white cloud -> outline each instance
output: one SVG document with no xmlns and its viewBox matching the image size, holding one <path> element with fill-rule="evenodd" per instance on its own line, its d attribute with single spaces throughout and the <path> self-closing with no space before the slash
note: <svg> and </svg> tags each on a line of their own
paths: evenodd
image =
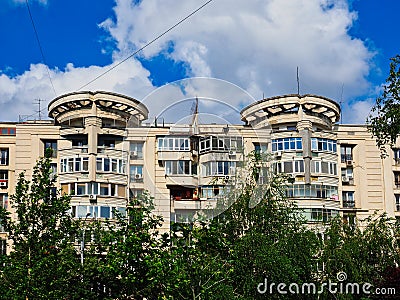
<svg viewBox="0 0 400 300">
<path fill-rule="evenodd" d="M 35 99 L 40 99 L 45 100 L 42 105 L 47 105 L 55 96 L 48 75 L 46 66 L 42 64 L 30 65 L 30 69 L 22 74 L 15 77 L 10 77 L 4 74 L 0 75 L 0 107 L 8 109 L 0 109 L 0 120 L 7 121 L 16 121 L 19 115 L 31 115 L 39 108 L 34 105 Z M 117 72 L 111 72 L 106 76 L 102 77 L 89 86 L 82 90 L 99 90 L 112 91 L 136 97 L 140 99 L 146 95 L 154 88 L 148 78 L 149 72 L 141 66 L 139 62 L 132 59 L 119 67 Z M 100 67 L 96 66 L 92 66 L 85 68 L 76 68 L 72 64 L 68 64 L 64 70 L 50 70 L 50 74 L 53 84 L 58 96 L 62 94 L 77 91 L 84 84 L 98 75 L 108 70 L 111 66 Z"/>
<path fill-rule="evenodd" d="M 346 0 L 257 0 L 241 1 L 215 0 L 139 54 L 146 60 L 163 53 L 187 67 L 188 76 L 210 76 L 231 82 L 246 90 L 256 99 L 297 92 L 296 67 L 300 67 L 300 92 L 317 94 L 339 100 L 342 84 L 346 87 L 346 97 L 350 99 L 364 94 L 370 87 L 365 78 L 370 70 L 370 61 L 373 55 L 362 41 L 349 35 L 348 31 L 356 20 L 357 14 L 349 10 Z M 199 1 L 191 0 L 177 2 L 173 0 L 146 0 L 134 5 L 132 0 L 117 0 L 114 8 L 115 18 L 105 20 L 100 26 L 107 30 L 118 46 L 112 54 L 116 63 L 148 42 L 200 6 Z M 31 114 L 34 110 L 33 102 L 36 97 L 50 100 L 54 97 L 45 66 L 38 63 L 22 74 L 14 77 L 0 75 L 0 105 L 10 107 L 10 111 L 0 110 L 0 120 L 15 120 L 17 114 Z M 150 73 L 134 57 L 83 89 L 88 90 L 107 90 L 122 93 L 141 99 L 155 88 L 149 79 Z M 162 107 L 170 105 L 172 101 L 186 97 L 210 95 L 224 98 L 226 102 L 239 110 L 249 101 L 236 96 L 234 92 L 219 85 L 191 82 L 185 91 L 172 85 L 164 89 L 157 100 L 146 102 L 152 117 L 159 114 Z M 51 70 L 51 76 L 58 95 L 76 90 L 91 79 L 108 70 L 111 66 L 76 67 L 69 63 L 64 70 Z M 367 100 L 351 106 L 361 112 L 356 116 L 352 114 L 348 121 L 365 122 L 363 115 L 371 101 Z M 215 113 L 217 107 L 212 102 L 202 101 L 202 108 Z M 190 105 L 186 106 L 181 112 L 190 110 Z M 45 5 L 48 0 L 36 0 Z M 190 87 L 194 92 L 188 93 Z M 13 0 L 18 3 L 24 0 Z"/>
<path fill-rule="evenodd" d="M 350 124 L 365 124 L 367 116 L 371 113 L 371 109 L 372 107 L 375 103 L 375 99 L 370 98 L 363 100 L 359 101 L 355 101 L 351 103 L 344 103 L 342 109 L 342 115 L 343 123 Z"/>
<path fill-rule="evenodd" d="M 200 123 L 212 122 L 221 123 L 240 124 L 240 110 L 256 100 L 251 95 L 239 87 L 229 82 L 218 79 L 206 77 L 195 77 L 174 82 L 161 87 L 155 90 L 144 98 L 143 102 L 149 109 L 152 115 L 159 117 L 169 122 L 175 122 L 188 123 L 191 119 L 192 109 L 195 102 L 195 98 L 198 98 L 199 102 Z"/>
<path fill-rule="evenodd" d="M 195 76 L 212 76 L 233 82 L 261 97 L 263 91 L 268 97 L 297 91 L 296 76 L 296 67 L 300 66 L 301 93 L 315 93 L 330 97 L 337 98 L 340 94 L 342 83 L 346 84 L 347 95 L 351 97 L 365 92 L 369 85 L 365 78 L 369 71 L 369 63 L 372 55 L 362 41 L 349 36 L 348 31 L 357 17 L 356 13 L 350 11 L 345 0 L 275 0 L 263 1 L 259 0 L 239 1 L 218 0 L 211 3 L 164 37 L 143 51 L 144 57 L 149 58 L 160 53 L 172 44 L 174 48 L 170 55 L 174 59 L 185 63 L 189 66 L 188 74 Z M 115 39 L 120 50 L 137 49 L 195 9 L 200 5 L 198 1 L 192 0 L 178 3 L 172 0 L 153 0 L 143 1 L 138 5 L 132 5 L 131 0 L 117 0 L 115 9 L 116 21 L 106 20 L 103 25 Z"/>
</svg>

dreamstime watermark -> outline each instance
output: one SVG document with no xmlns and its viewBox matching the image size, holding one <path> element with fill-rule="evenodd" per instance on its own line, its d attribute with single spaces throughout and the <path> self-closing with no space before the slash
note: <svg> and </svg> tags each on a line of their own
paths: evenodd
<svg viewBox="0 0 400 300">
<path fill-rule="evenodd" d="M 340 272 L 336 275 L 338 283 L 329 279 L 328 282 L 318 283 L 292 283 L 288 284 L 284 283 L 277 283 L 273 282 L 269 283 L 267 278 L 262 282 L 258 284 L 257 289 L 258 293 L 263 294 L 273 294 L 277 293 L 282 295 L 289 294 L 322 294 L 326 292 L 333 294 L 347 294 L 358 295 L 362 294 L 367 295 L 373 294 L 380 295 L 396 295 L 396 289 L 389 287 L 375 287 L 369 282 L 359 283 L 345 282 L 347 279 L 347 274 L 344 272 Z"/>
</svg>

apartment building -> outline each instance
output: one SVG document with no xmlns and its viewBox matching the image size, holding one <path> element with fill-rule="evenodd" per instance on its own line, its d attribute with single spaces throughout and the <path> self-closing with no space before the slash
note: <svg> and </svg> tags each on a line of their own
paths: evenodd
<svg viewBox="0 0 400 300">
<path fill-rule="evenodd" d="M 269 170 L 287 173 L 292 177 L 287 187 L 287 196 L 295 200 L 310 222 L 319 223 L 339 214 L 352 223 L 355 217 L 363 218 L 377 212 L 400 218 L 400 147 L 389 151 L 389 157 L 381 160 L 379 150 L 365 125 L 339 125 L 340 107 L 334 100 L 315 95 L 286 95 L 263 99 L 244 108 L 240 114 L 243 124 L 199 124 L 195 113 L 190 124 L 146 123 L 149 113 L 145 105 L 134 98 L 114 93 L 98 91 L 94 92 L 76 92 L 57 97 L 48 106 L 50 120 L 0 124 L 0 205 L 10 208 L 9 197 L 14 191 L 18 174 L 25 170 L 28 179 L 37 160 L 47 148 L 53 149 L 52 167 L 57 176 L 57 184 L 63 193 L 71 194 L 71 212 L 75 218 L 113 218 L 116 210 L 124 214 L 128 199 L 140 195 L 145 189 L 154 197 L 155 213 L 164 217 L 163 231 L 168 231 L 171 221 L 190 221 L 200 210 L 212 211 L 217 200 L 238 183 L 239 171 L 250 152 L 272 153 L 272 160 L 269 164 Z M 0 228 L 0 250 L 4 252 L 6 233 Z"/>
</svg>

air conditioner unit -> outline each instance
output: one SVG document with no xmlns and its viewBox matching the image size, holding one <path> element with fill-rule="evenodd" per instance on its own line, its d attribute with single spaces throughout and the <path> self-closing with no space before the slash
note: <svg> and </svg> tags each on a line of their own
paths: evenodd
<svg viewBox="0 0 400 300">
<path fill-rule="evenodd" d="M 137 151 L 131 151 L 130 154 L 130 158 L 133 159 L 137 158 L 138 154 Z"/>
<path fill-rule="evenodd" d="M 0 182 L 0 187 L 7 187 L 7 182 L 3 181 L 4 182 Z"/>
<path fill-rule="evenodd" d="M 97 195 L 95 194 L 90 194 L 89 196 L 89 200 L 92 202 L 97 200 Z"/>
<path fill-rule="evenodd" d="M 226 175 L 225 178 L 226 181 L 230 180 L 230 176 L 228 175 Z"/>
<path fill-rule="evenodd" d="M 282 152 L 281 151 L 277 151 L 276 153 L 275 151 L 275 157 L 281 157 L 282 156 Z"/>
<path fill-rule="evenodd" d="M 348 183 L 350 179 L 348 179 L 350 178 L 346 176 L 342 176 L 342 182 L 344 183 Z"/>
<path fill-rule="evenodd" d="M 230 150 L 229 152 L 229 156 L 235 156 L 236 155 L 236 151 Z"/>
<path fill-rule="evenodd" d="M 135 179 L 142 179 L 143 178 L 142 174 L 136 174 L 135 177 Z"/>
<path fill-rule="evenodd" d="M 352 166 L 353 165 L 353 161 L 351 160 L 347 160 L 346 163 L 347 166 Z"/>
</svg>

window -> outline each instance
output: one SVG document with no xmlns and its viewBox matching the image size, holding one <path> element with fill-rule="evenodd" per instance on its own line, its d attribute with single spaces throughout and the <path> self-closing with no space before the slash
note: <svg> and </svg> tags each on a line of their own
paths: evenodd
<svg viewBox="0 0 400 300">
<path fill-rule="evenodd" d="M 110 194 L 110 189 L 109 184 L 105 183 L 101 183 L 100 186 L 100 195 L 105 196 L 109 196 Z"/>
<path fill-rule="evenodd" d="M 129 195 L 130 199 L 135 199 L 140 198 L 144 191 L 144 189 L 130 188 L 129 191 Z"/>
<path fill-rule="evenodd" d="M 294 172 L 296 173 L 300 173 L 304 172 L 304 164 L 303 160 L 296 160 L 294 161 L 293 162 L 294 168 Z"/>
<path fill-rule="evenodd" d="M 293 160 L 289 161 L 277 162 L 272 163 L 272 170 L 273 170 L 275 174 L 284 172 L 285 173 L 303 173 L 304 171 L 304 161 L 302 160 Z"/>
<path fill-rule="evenodd" d="M 332 218 L 333 218 L 338 215 L 338 211 L 330 209 L 322 208 L 313 208 L 309 209 L 305 209 L 303 210 L 307 220 L 311 222 L 327 222 Z"/>
<path fill-rule="evenodd" d="M 77 183 L 76 186 L 76 190 L 75 188 L 76 194 L 77 195 L 85 195 L 86 193 L 86 184 L 84 183 Z"/>
<path fill-rule="evenodd" d="M 70 172 L 87 172 L 88 170 L 89 157 L 71 157 L 69 158 L 63 158 L 61 159 L 60 170 L 61 173 Z"/>
<path fill-rule="evenodd" d="M 177 223 L 190 223 L 194 221 L 194 212 L 191 212 L 183 211 L 181 212 L 176 212 L 171 216 L 171 220 Z"/>
<path fill-rule="evenodd" d="M 343 206 L 345 208 L 354 208 L 355 206 L 354 196 L 354 192 L 352 191 L 344 191 L 342 192 Z"/>
<path fill-rule="evenodd" d="M 6 188 L 8 184 L 8 170 L 0 170 L 0 189 L 2 188 Z"/>
<path fill-rule="evenodd" d="M 395 207 L 396 211 L 400 211 L 400 194 L 395 194 Z"/>
<path fill-rule="evenodd" d="M 89 145 L 88 144 L 87 138 L 84 138 L 80 139 L 73 139 L 72 142 L 72 146 L 75 147 L 80 147 L 85 148 Z"/>
<path fill-rule="evenodd" d="M 287 187 L 286 190 L 286 196 L 289 198 L 323 198 L 327 199 L 329 198 L 333 200 L 337 199 L 338 191 L 337 186 L 326 185 L 316 184 L 307 185 L 301 184 L 294 184 Z"/>
<path fill-rule="evenodd" d="M 204 153 L 210 151 L 241 151 L 243 147 L 243 138 L 239 136 L 207 136 L 200 139 L 200 153 Z"/>
<path fill-rule="evenodd" d="M 4 239 L 0 239 L 0 255 L 6 255 L 6 240 Z M 2 231 L 1 229 L 0 231 Z"/>
<path fill-rule="evenodd" d="M 396 188 L 400 188 L 400 172 L 396 171 L 392 172 L 394 173 L 394 179 Z"/>
<path fill-rule="evenodd" d="M 0 165 L 8 165 L 9 163 L 9 149 L 7 148 L 3 148 L 1 149 L 0 150 Z"/>
<path fill-rule="evenodd" d="M 189 137 L 159 137 L 157 140 L 158 146 L 158 150 L 161 151 L 190 151 L 190 141 Z"/>
<path fill-rule="evenodd" d="M 0 135 L 15 135 L 16 133 L 15 128 L 1 128 L 0 133 Z"/>
<path fill-rule="evenodd" d="M 272 152 L 289 150 L 290 151 L 295 151 L 302 150 L 302 141 L 301 137 L 292 137 L 290 138 L 285 138 L 273 139 L 272 142 Z"/>
<path fill-rule="evenodd" d="M 192 163 L 192 161 L 179 160 L 177 161 L 165 161 L 165 174 L 168 175 L 195 175 L 197 172 L 197 165 Z"/>
<path fill-rule="evenodd" d="M 133 182 L 143 182 L 143 165 L 131 165 L 130 168 L 130 181 Z"/>
<path fill-rule="evenodd" d="M 229 187 L 227 186 L 222 186 L 214 185 L 216 186 L 211 185 L 209 186 L 202 186 L 200 190 L 200 196 L 201 198 L 212 199 L 223 196 L 229 193 Z"/>
<path fill-rule="evenodd" d="M 311 150 L 314 151 L 326 151 L 334 153 L 338 152 L 337 151 L 337 144 L 335 140 L 322 138 L 311 138 Z"/>
<path fill-rule="evenodd" d="M 103 148 L 107 147 L 108 148 L 115 148 L 115 144 L 116 142 L 115 140 L 107 139 L 103 139 L 100 135 L 99 139 L 98 144 L 99 147 Z"/>
<path fill-rule="evenodd" d="M 205 166 L 205 176 L 226 175 L 233 175 L 235 174 L 236 162 L 230 161 L 213 161 L 205 163 L 202 165 Z"/>
<path fill-rule="evenodd" d="M 335 175 L 337 175 L 337 163 L 332 162 L 328 162 L 328 174 Z"/>
<path fill-rule="evenodd" d="M 68 188 L 71 194 L 77 196 L 93 195 L 110 196 L 124 196 L 123 190 L 118 189 L 122 187 L 116 184 L 108 183 L 88 182 L 90 183 L 72 183 L 68 186 L 63 188 L 63 192 L 68 194 Z"/>
<path fill-rule="evenodd" d="M 94 205 L 88 206 L 84 205 L 81 205 L 77 206 L 72 206 L 72 216 L 76 218 L 102 218 L 113 219 L 117 217 L 115 216 L 119 213 L 123 216 L 127 215 L 126 214 L 126 208 L 124 207 L 96 206 Z M 91 214 L 88 216 L 86 215 Z"/>
<path fill-rule="evenodd" d="M 104 157 L 97 157 L 96 160 L 96 170 L 99 172 L 111 172 L 125 174 L 125 171 L 126 161 L 121 159 L 117 159 Z"/>
<path fill-rule="evenodd" d="M 348 167 L 346 168 L 342 168 L 341 171 L 342 183 L 345 184 L 354 184 L 353 173 L 353 169 L 352 167 Z"/>
<path fill-rule="evenodd" d="M 4 208 L 5 209 L 9 208 L 8 207 L 8 194 L 6 193 L 1 193 L 0 196 L 0 207 Z"/>
<path fill-rule="evenodd" d="M 400 164 L 400 148 L 393 148 L 393 155 L 395 163 L 396 164 Z"/>
<path fill-rule="evenodd" d="M 130 145 L 130 158 L 131 160 L 138 159 L 143 159 L 143 142 L 131 142 Z"/>
<path fill-rule="evenodd" d="M 267 152 L 267 144 L 254 143 L 254 144 L 256 159 L 261 159 L 262 155 L 265 155 Z"/>
<path fill-rule="evenodd" d="M 313 160 L 311 163 L 311 172 L 314 173 L 324 174 L 337 175 L 337 163 L 333 162 L 322 161 L 318 160 Z"/>
<path fill-rule="evenodd" d="M 44 148 L 45 153 L 47 149 L 50 149 L 51 151 L 51 157 L 53 158 L 57 158 L 57 140 L 45 140 L 43 141 L 44 147 Z"/>
<path fill-rule="evenodd" d="M 89 183 L 88 184 L 88 194 L 91 195 L 98 195 L 99 193 L 99 183 L 93 182 Z"/>
<path fill-rule="evenodd" d="M 344 163 L 348 161 L 352 161 L 353 160 L 353 156 L 352 151 L 353 147 L 349 145 L 342 145 L 341 148 L 341 162 L 345 162 Z"/>
<path fill-rule="evenodd" d="M 342 168 L 341 171 L 341 175 L 342 177 L 346 177 L 350 179 L 350 178 L 353 179 L 353 168 L 349 167 L 345 168 Z"/>
</svg>

